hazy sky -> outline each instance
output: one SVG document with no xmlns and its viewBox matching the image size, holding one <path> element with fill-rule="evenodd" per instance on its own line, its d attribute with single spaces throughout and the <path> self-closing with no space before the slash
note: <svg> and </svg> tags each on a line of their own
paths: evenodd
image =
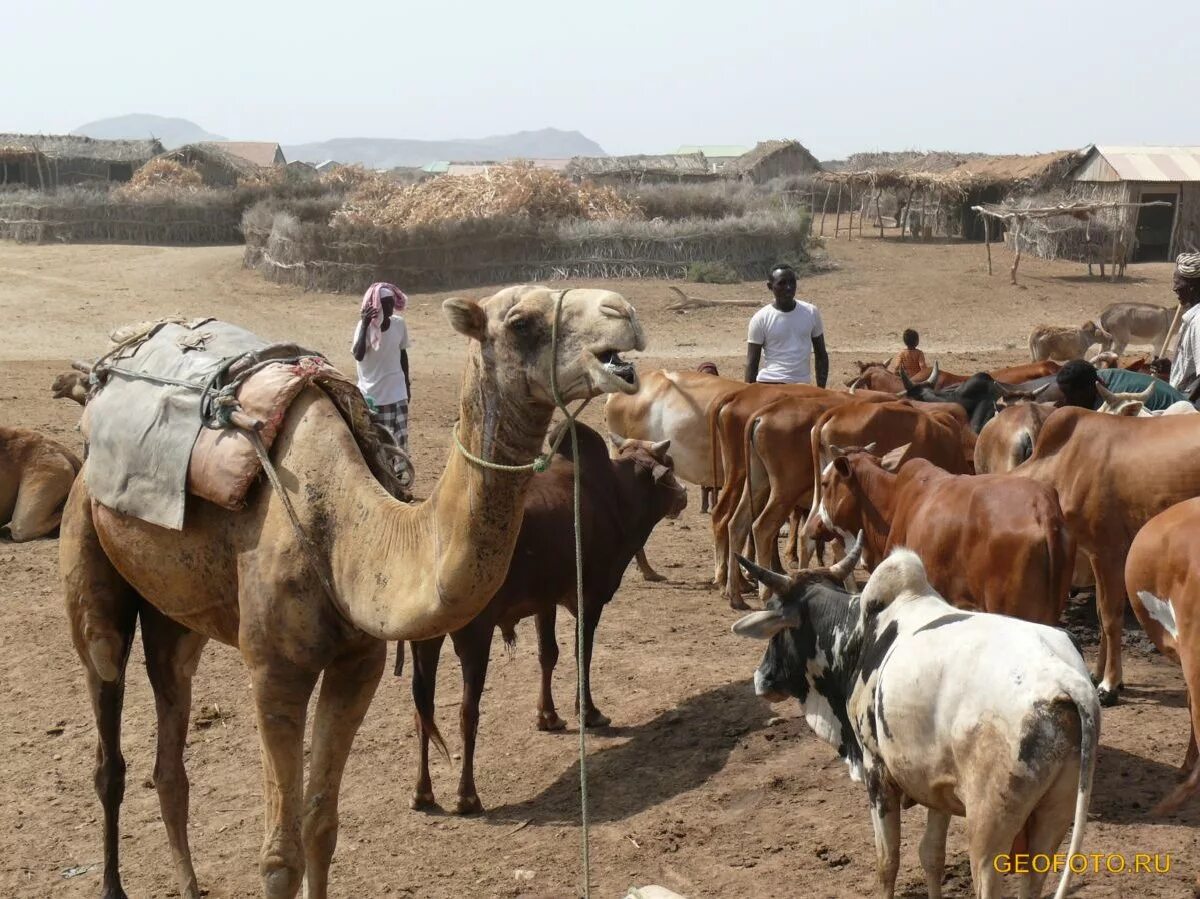
<svg viewBox="0 0 1200 899">
<path fill-rule="evenodd" d="M 891 3 L 632 0 L 593 2 L 405 2 L 370 0 L 277 3 L 59 0 L 51 10 L 38 3 L 6 3 L 0 131 L 62 132 L 99 118 L 139 111 L 183 117 L 226 137 L 291 143 L 355 136 L 439 139 L 480 136 L 549 126 L 582 131 L 612 153 L 665 151 L 686 143 L 747 143 L 775 137 L 797 138 L 825 160 L 859 150 L 908 148 L 1020 152 L 1080 147 L 1089 143 L 1200 144 L 1200 61 L 1191 36 L 1200 20 L 1195 0 L 1148 2 L 1021 0 L 997 3 L 900 0 Z"/>
</svg>

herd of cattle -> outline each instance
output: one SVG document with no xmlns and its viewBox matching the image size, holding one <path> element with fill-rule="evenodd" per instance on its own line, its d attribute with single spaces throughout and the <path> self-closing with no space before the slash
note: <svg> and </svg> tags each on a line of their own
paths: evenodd
<svg viewBox="0 0 1200 899">
<path fill-rule="evenodd" d="M 587 672 L 601 612 L 634 559 L 646 580 L 658 579 L 643 549 L 657 523 L 684 511 L 687 482 L 713 493 L 714 580 L 733 608 L 749 612 L 733 628 L 736 634 L 770 641 L 753 681 L 760 697 L 798 699 L 814 732 L 833 745 L 868 791 L 877 847 L 881 894 L 891 896 L 897 875 L 900 810 L 918 803 L 929 810 L 920 854 L 931 896 L 940 896 L 947 826 L 952 815 L 966 816 L 973 878 L 981 896 L 999 890 L 994 856 L 1012 850 L 1054 853 L 1073 823 L 1071 853 L 1081 848 L 1103 705 L 1114 704 L 1122 684 L 1122 626 L 1126 595 L 1151 641 L 1183 668 L 1193 718 L 1184 780 L 1157 809 L 1174 810 L 1200 790 L 1196 733 L 1200 718 L 1200 589 L 1190 575 L 1200 551 L 1200 417 L 1143 414 L 1145 394 L 1103 394 L 1101 411 L 1054 406 L 1056 362 L 1080 356 L 1096 342 L 1116 361 L 1129 343 L 1161 341 L 1170 318 L 1133 306 L 1076 329 L 1038 329 L 1030 339 L 1032 363 L 962 377 L 935 367 L 913 379 L 863 362 L 844 389 L 746 383 L 721 377 L 709 362 L 699 370 L 644 373 L 636 394 L 610 394 L 605 412 L 612 452 L 600 435 L 580 424 L 578 448 L 565 440 L 549 470 L 534 477 L 508 577 L 485 611 L 451 637 L 463 668 L 462 765 L 456 811 L 480 811 L 473 771 L 475 740 L 492 636 L 497 627 L 511 641 L 518 620 L 535 617 L 542 674 L 536 727 L 562 729 L 550 688 L 558 653 L 554 624 L 558 604 L 574 612 L 573 465 L 582 470 L 584 583 L 583 662 Z M 0 517 L 19 541 L 50 532 L 80 462 L 65 447 L 21 429 L 0 429 L 0 450 L 12 483 L 0 477 Z M 434 690 L 442 637 L 411 645 L 420 752 L 413 808 L 432 805 L 428 743 L 447 751 L 434 721 Z M 1072 587 L 1094 584 L 1102 637 L 1093 679 L 1060 623 Z M 590 728 L 609 724 L 586 691 L 579 719 Z M 54 395 L 84 401 L 68 375 L 55 382 Z M 811 565 L 828 548 L 843 555 L 830 568 Z M 1039 895 L 1045 873 L 1028 875 L 1028 895 Z M 753 612 L 745 598 L 756 586 L 763 608 Z M 852 573 L 861 562 L 870 576 L 860 589 Z"/>
<path fill-rule="evenodd" d="M 1053 853 L 1074 819 L 1073 852 L 1082 836 L 1101 707 L 1117 703 L 1122 681 L 1122 631 L 1126 595 L 1143 629 L 1163 654 L 1182 665 L 1193 718 L 1182 783 L 1155 810 L 1173 811 L 1200 790 L 1196 735 L 1200 720 L 1200 587 L 1190 575 L 1200 536 L 1200 420 L 1191 406 L 1151 415 L 1143 406 L 1152 391 L 1116 395 L 1099 384 L 1100 410 L 1064 406 L 1054 378 L 1061 362 L 1038 358 L 1028 364 L 962 377 L 934 368 L 912 379 L 868 363 L 841 389 L 739 382 L 701 371 L 659 371 L 644 375 L 638 393 L 608 398 L 608 430 L 623 438 L 669 442 L 677 477 L 718 493 L 712 513 L 716 582 L 734 609 L 745 610 L 753 579 L 765 607 L 738 622 L 734 632 L 772 641 L 754 680 L 760 696 L 799 699 L 814 731 L 831 743 L 869 788 L 883 895 L 892 895 L 898 861 L 899 807 L 918 803 L 930 809 L 921 855 L 932 895 L 939 895 L 947 816 L 966 814 L 975 889 L 992 896 L 997 875 L 987 860 L 1013 846 Z M 1031 353 L 1070 361 L 1098 342 L 1111 355 L 1094 362 L 1109 366 L 1129 343 L 1164 339 L 1171 317 L 1128 308 L 1058 344 L 1031 337 Z M 1059 624 L 1072 588 L 1094 584 L 1101 628 L 1099 652 L 1091 681 L 1078 651 Z M 810 568 L 813 553 L 839 541 L 848 554 L 830 569 Z M 1000 798 L 995 783 L 1029 788 L 1020 800 Z M 871 576 L 860 593 L 850 575 L 860 560 Z M 1026 886 L 1037 896 L 1042 880 L 1035 874 Z"/>
</svg>

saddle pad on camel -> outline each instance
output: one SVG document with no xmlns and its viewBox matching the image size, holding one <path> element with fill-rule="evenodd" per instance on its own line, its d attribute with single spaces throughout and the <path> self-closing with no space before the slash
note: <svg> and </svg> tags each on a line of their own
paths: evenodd
<svg viewBox="0 0 1200 899">
<path fill-rule="evenodd" d="M 106 360 L 110 368 L 106 382 L 86 406 L 84 419 L 88 453 L 85 474 L 92 497 L 109 508 L 170 529 L 183 529 L 187 480 L 192 449 L 202 425 L 200 389 L 143 379 L 137 373 L 203 386 L 228 359 L 268 346 L 267 342 L 248 331 L 223 321 L 201 320 L 190 325 L 171 322 L 157 327 L 147 339 Z"/>
</svg>

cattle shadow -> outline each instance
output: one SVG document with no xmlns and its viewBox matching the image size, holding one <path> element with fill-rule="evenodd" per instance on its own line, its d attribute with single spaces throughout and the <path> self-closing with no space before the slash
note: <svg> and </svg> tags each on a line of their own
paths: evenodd
<svg viewBox="0 0 1200 899">
<path fill-rule="evenodd" d="M 587 755 L 589 819 L 597 823 L 620 821 L 698 787 L 723 768 L 735 746 L 747 734 L 764 728 L 772 713 L 767 704 L 758 699 L 748 678 L 691 696 L 679 705 L 640 725 L 606 729 L 603 733 L 630 737 L 626 743 Z M 494 823 L 523 822 L 538 825 L 571 823 L 578 819 L 580 796 L 580 774 L 578 760 L 541 793 L 523 801 L 497 806 L 486 811 L 486 819 Z"/>
<path fill-rule="evenodd" d="M 1172 708 L 1189 709 L 1186 688 L 1175 689 L 1158 686 L 1143 688 L 1135 686 L 1124 685 L 1121 690 L 1121 700 L 1131 700 L 1150 705 Z"/>
<path fill-rule="evenodd" d="M 1154 815 L 1151 810 L 1180 783 L 1177 765 L 1183 761 L 1181 750 L 1155 749 L 1156 758 L 1149 758 L 1114 747 L 1102 744 L 1097 759 L 1090 812 L 1092 817 L 1107 823 L 1158 826 L 1200 826 L 1200 803 L 1188 803 L 1177 812 L 1167 815 Z"/>
</svg>

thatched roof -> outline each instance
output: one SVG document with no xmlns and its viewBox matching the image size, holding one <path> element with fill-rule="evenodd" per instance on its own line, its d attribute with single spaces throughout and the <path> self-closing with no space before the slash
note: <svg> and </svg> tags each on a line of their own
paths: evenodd
<svg viewBox="0 0 1200 899">
<path fill-rule="evenodd" d="M 0 134 L 0 147 L 7 156 L 42 154 L 47 159 L 94 159 L 109 162 L 144 162 L 163 152 L 164 148 L 158 140 L 103 140 L 74 135 L 52 135 Z"/>
<path fill-rule="evenodd" d="M 203 142 L 203 146 L 212 147 L 240 158 L 258 167 L 270 167 L 276 165 L 286 165 L 286 160 L 279 144 L 274 142 L 222 141 L 218 142 Z"/>
<path fill-rule="evenodd" d="M 884 153 L 858 154 L 849 158 L 841 170 L 824 173 L 823 180 L 889 189 L 898 188 L 929 191 L 954 196 L 965 196 L 969 190 L 990 187 L 1039 189 L 1065 176 L 1080 160 L 1079 150 L 1065 150 L 1033 155 L 1006 155 L 934 153 Z"/>
<path fill-rule="evenodd" d="M 780 153 L 798 151 L 804 161 L 804 168 L 813 171 L 821 171 L 821 164 L 805 147 L 795 140 L 770 140 L 759 142 L 753 149 L 730 162 L 725 171 L 739 174 L 748 173 Z"/>
<path fill-rule="evenodd" d="M 701 177 L 712 174 L 708 161 L 701 153 L 689 154 L 640 155 L 595 157 L 573 157 L 565 168 L 566 175 L 573 177 L 596 175 L 625 175 L 643 176 L 647 175 Z"/>
<path fill-rule="evenodd" d="M 253 175 L 257 171 L 257 167 L 243 159 L 207 143 L 187 144 L 165 153 L 161 156 L 187 166 L 210 166 L 226 171 L 232 179 Z"/>
</svg>

